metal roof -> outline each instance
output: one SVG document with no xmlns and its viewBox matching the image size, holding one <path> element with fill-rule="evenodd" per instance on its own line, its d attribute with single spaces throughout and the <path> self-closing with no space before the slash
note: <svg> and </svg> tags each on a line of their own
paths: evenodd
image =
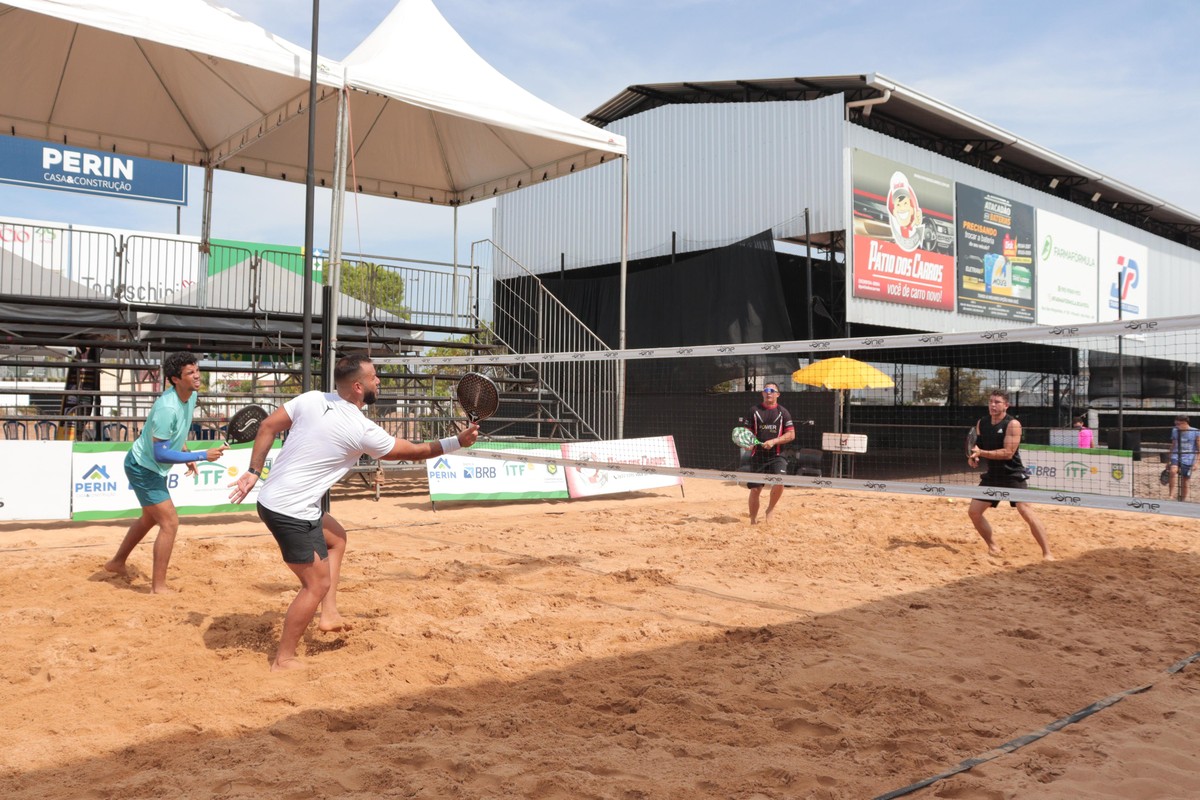
<svg viewBox="0 0 1200 800">
<path fill-rule="evenodd" d="M 1184 245 L 1200 250 L 1200 216 L 1089 168 L 958 109 L 876 73 L 858 75 L 648 84 L 630 86 L 584 117 L 587 122 L 603 127 L 614 121 L 668 104 L 803 101 L 839 94 L 844 96 L 847 120 L 1020 183 L 1042 190 Z"/>
</svg>

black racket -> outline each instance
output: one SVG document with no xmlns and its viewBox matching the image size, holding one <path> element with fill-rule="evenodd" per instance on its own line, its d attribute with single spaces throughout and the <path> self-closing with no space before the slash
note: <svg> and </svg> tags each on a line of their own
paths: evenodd
<svg viewBox="0 0 1200 800">
<path fill-rule="evenodd" d="M 969 459 L 972 455 L 972 450 L 976 445 L 978 437 L 977 427 L 972 426 L 967 433 L 965 445 L 966 454 Z"/>
<path fill-rule="evenodd" d="M 499 394 L 496 384 L 488 377 L 479 373 L 471 372 L 462 376 L 458 383 L 456 391 L 457 400 L 471 423 L 475 423 L 489 418 L 496 413 L 499 403 Z"/>
<path fill-rule="evenodd" d="M 267 410 L 260 405 L 249 405 L 239 410 L 232 415 L 227 424 L 225 438 L 226 444 L 238 444 L 253 441 L 258 433 L 260 424 L 268 415 Z"/>
</svg>

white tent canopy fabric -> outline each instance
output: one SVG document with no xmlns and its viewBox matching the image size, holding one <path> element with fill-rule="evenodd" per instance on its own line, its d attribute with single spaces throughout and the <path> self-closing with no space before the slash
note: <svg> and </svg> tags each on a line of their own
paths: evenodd
<svg viewBox="0 0 1200 800">
<path fill-rule="evenodd" d="M 391 13 L 344 61 L 349 117 L 351 162 L 347 177 L 361 193 L 458 206 L 591 166 L 626 152 L 625 138 L 602 130 L 544 102 L 496 71 L 459 36 L 429 0 L 400 0 Z M 249 146 L 225 165 L 257 174 L 303 175 L 306 163 L 307 127 L 294 123 Z M 322 185 L 338 186 L 330 136 L 319 139 L 316 173 Z M 334 104 L 325 102 L 318 105 L 318 128 L 323 132 L 336 129 Z"/>
<path fill-rule="evenodd" d="M 0 129 L 13 135 L 192 165 L 215 164 L 298 115 L 308 103 L 310 52 L 271 34 L 234 13 L 201 0 L 12 0 L 0 4 L 0 75 Z M 342 84 L 341 68 L 318 69 L 319 95 L 336 96 Z"/>
</svg>

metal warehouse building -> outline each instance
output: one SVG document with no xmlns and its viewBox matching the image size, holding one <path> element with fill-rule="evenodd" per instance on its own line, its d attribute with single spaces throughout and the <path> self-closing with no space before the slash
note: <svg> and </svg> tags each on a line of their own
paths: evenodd
<svg viewBox="0 0 1200 800">
<path fill-rule="evenodd" d="M 684 280 L 689 258 L 765 235 L 778 246 L 784 294 L 795 338 L 907 331 L 974 331 L 1016 326 L 1194 314 L 1194 298 L 1178 289 L 1193 284 L 1200 264 L 1200 217 L 880 75 L 865 75 L 630 86 L 587 116 L 587 120 L 628 137 L 628 257 L 630 274 L 649 265 L 678 264 Z M 621 259 L 622 169 L 617 162 L 499 197 L 493 239 L 512 260 L 548 281 L 613 274 Z M 913 193 L 921 211 L 917 231 L 907 230 L 892 212 Z"/>
</svg>

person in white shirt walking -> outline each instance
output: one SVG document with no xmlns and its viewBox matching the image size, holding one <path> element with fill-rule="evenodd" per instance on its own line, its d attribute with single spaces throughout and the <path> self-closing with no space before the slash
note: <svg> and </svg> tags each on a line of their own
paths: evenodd
<svg viewBox="0 0 1200 800">
<path fill-rule="evenodd" d="M 272 670 L 301 668 L 305 665 L 295 655 L 301 637 L 320 609 L 319 629 L 327 632 L 350 628 L 338 611 L 336 599 L 338 579 L 347 544 L 347 533 L 332 515 L 321 511 L 321 497 L 365 454 L 379 459 L 412 461 L 435 457 L 476 443 L 479 426 L 472 424 L 458 434 L 435 442 L 415 443 L 392 436 L 362 414 L 362 407 L 376 401 L 380 382 L 369 356 L 354 355 L 341 358 L 334 367 L 335 392 L 309 391 L 290 400 L 262 421 L 252 449 L 249 469 L 237 479 L 228 498 L 240 504 L 256 485 L 274 439 L 286 430 L 289 434 L 259 493 L 257 505 L 259 515 L 277 541 L 285 563 L 299 578 L 302 587 L 288 608 Z"/>
</svg>

